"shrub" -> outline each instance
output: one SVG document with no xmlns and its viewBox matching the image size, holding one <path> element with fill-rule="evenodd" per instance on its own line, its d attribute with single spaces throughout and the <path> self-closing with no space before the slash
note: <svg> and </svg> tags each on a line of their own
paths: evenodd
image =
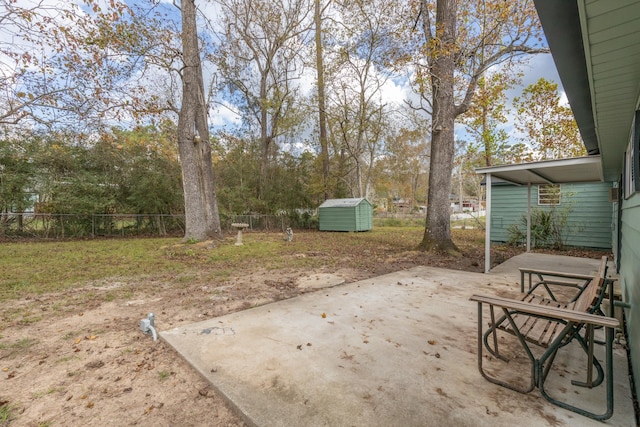
<svg viewBox="0 0 640 427">
<path fill-rule="evenodd" d="M 535 209 L 531 210 L 531 239 L 532 247 L 537 247 L 558 249 L 562 249 L 566 243 L 568 228 L 568 217 L 572 210 L 571 205 L 561 209 L 553 208 L 549 210 Z M 527 218 L 524 214 L 520 219 L 519 225 L 515 223 L 509 225 L 507 230 L 509 235 L 509 239 L 508 243 L 513 245 L 522 243 L 526 241 Z"/>
</svg>

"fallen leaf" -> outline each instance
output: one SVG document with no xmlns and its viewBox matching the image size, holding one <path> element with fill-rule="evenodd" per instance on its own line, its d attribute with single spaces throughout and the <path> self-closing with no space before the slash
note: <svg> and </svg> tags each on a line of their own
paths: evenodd
<svg viewBox="0 0 640 427">
<path fill-rule="evenodd" d="M 327 317 L 326 313 L 323 312 L 321 316 L 322 318 L 326 318 Z"/>
<path fill-rule="evenodd" d="M 94 403 L 92 402 L 88 402 L 86 406 L 88 407 L 86 408 L 92 408 L 94 407 Z"/>
<path fill-rule="evenodd" d="M 437 344 L 436 343 L 436 341 L 434 340 L 428 340 L 428 344 L 433 345 Z"/>
<path fill-rule="evenodd" d="M 104 361 L 98 360 L 97 361 L 93 361 L 86 364 L 85 365 L 86 368 L 92 369 L 96 369 L 101 367 L 105 365 Z"/>
</svg>

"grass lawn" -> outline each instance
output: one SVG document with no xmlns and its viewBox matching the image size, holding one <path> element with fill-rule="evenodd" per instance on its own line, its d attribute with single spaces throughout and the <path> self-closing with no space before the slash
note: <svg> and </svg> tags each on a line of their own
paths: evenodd
<svg viewBox="0 0 640 427">
<path fill-rule="evenodd" d="M 178 238 L 165 238 L 100 239 L 73 241 L 28 241 L 0 243 L 0 301 L 24 297 L 28 295 L 55 292 L 109 279 L 136 278 L 154 281 L 169 277 L 174 278 L 197 276 L 206 280 L 228 276 L 248 268 L 260 267 L 271 270 L 283 268 L 316 268 L 322 266 L 340 266 L 346 259 L 355 267 L 366 268 L 379 262 L 379 257 L 387 258 L 400 253 L 414 250 L 422 238 L 424 227 L 413 226 L 409 227 L 375 227 L 372 231 L 360 233 L 296 232 L 294 242 L 285 242 L 281 233 L 248 232 L 244 234 L 244 246 L 234 246 L 235 238 L 230 236 L 214 246 L 205 244 L 181 244 Z M 481 230 L 453 230 L 454 239 L 464 252 L 475 246 L 481 249 L 484 237 Z"/>
</svg>

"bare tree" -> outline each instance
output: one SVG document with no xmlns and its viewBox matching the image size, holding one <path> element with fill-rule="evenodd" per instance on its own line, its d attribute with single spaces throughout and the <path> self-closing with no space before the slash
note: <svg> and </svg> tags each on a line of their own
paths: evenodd
<svg viewBox="0 0 640 427">
<path fill-rule="evenodd" d="M 330 197 L 329 185 L 330 175 L 329 147 L 327 131 L 327 116 L 326 105 L 325 82 L 325 72 L 323 52 L 322 31 L 322 15 L 323 9 L 321 6 L 321 0 L 314 0 L 314 26 L 315 38 L 317 85 L 318 109 L 319 122 L 318 120 L 319 134 L 320 152 L 322 167 L 322 179 L 323 195 L 326 200 Z M 327 6 L 331 3 L 329 0 Z"/>
<path fill-rule="evenodd" d="M 394 23 L 389 18 L 395 14 L 395 4 L 383 1 L 376 2 L 357 0 L 340 3 L 338 8 L 341 18 L 336 27 L 338 40 L 333 47 L 333 56 L 332 73 L 329 85 L 332 95 L 328 97 L 330 103 L 331 137 L 338 150 L 347 153 L 351 164 L 348 170 L 349 176 L 342 176 L 348 181 L 352 196 L 365 197 L 369 196 L 372 188 L 372 174 L 375 157 L 380 151 L 383 144 L 390 106 L 383 101 L 382 90 L 392 74 L 386 66 L 386 59 L 391 47 L 389 34 Z"/>
<path fill-rule="evenodd" d="M 84 1 L 91 11 L 84 11 L 75 3 L 21 2 L 0 0 L 0 31 L 3 35 L 0 41 L 0 125 L 11 126 L 27 120 L 34 126 L 67 127 L 84 127 L 109 120 L 120 119 L 140 107 L 145 91 L 135 77 L 145 65 L 138 54 L 147 48 L 149 38 L 139 31 L 131 31 L 137 24 L 130 8 L 119 2 L 104 4 L 91 0 Z"/>
<path fill-rule="evenodd" d="M 245 119 L 259 127 L 261 152 L 261 165 L 257 197 L 262 198 L 268 171 L 270 151 L 275 140 L 296 125 L 302 118 L 296 108 L 300 93 L 295 80 L 300 78 L 302 71 L 299 55 L 311 26 L 314 7 L 312 0 L 219 0 L 222 10 L 222 20 L 224 28 L 224 40 L 222 48 L 218 56 L 220 72 L 224 75 L 229 93 L 241 96 L 233 100 L 242 105 L 247 113 Z"/>
<path fill-rule="evenodd" d="M 427 215 L 424 237 L 420 245 L 420 249 L 458 252 L 451 239 L 449 203 L 455 147 L 454 129 L 456 118 L 467 111 L 475 94 L 479 79 L 489 67 L 518 60 L 521 55 L 548 52 L 541 44 L 542 32 L 533 2 L 528 0 L 506 2 L 502 0 L 481 0 L 464 2 L 464 8 L 458 9 L 459 0 L 437 0 L 434 4 L 427 0 L 420 0 L 416 14 L 421 25 L 423 41 L 418 52 L 419 63 L 416 69 L 415 83 L 422 102 L 421 107 L 432 113 L 431 162 L 429 180 Z"/>
<path fill-rule="evenodd" d="M 196 8 L 193 0 L 183 0 L 181 4 L 182 24 L 182 54 L 184 65 L 182 72 L 182 99 L 177 128 L 179 153 L 182 169 L 186 224 L 184 240 L 204 240 L 209 237 L 222 238 L 214 181 L 203 78 L 196 23 Z"/>
</svg>

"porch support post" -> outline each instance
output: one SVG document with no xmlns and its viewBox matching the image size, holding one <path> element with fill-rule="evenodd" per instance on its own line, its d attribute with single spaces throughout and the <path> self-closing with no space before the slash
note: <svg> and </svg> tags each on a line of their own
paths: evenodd
<svg viewBox="0 0 640 427">
<path fill-rule="evenodd" d="M 530 252 L 531 250 L 531 184 L 529 181 L 527 189 L 527 218 L 526 216 L 527 223 L 526 252 Z"/>
<path fill-rule="evenodd" d="M 485 229 L 485 273 L 489 273 L 491 267 L 490 250 L 491 240 L 490 242 L 491 228 L 491 187 L 492 176 L 490 172 L 485 175 L 486 185 L 486 211 L 485 222 L 486 220 Z"/>
</svg>

